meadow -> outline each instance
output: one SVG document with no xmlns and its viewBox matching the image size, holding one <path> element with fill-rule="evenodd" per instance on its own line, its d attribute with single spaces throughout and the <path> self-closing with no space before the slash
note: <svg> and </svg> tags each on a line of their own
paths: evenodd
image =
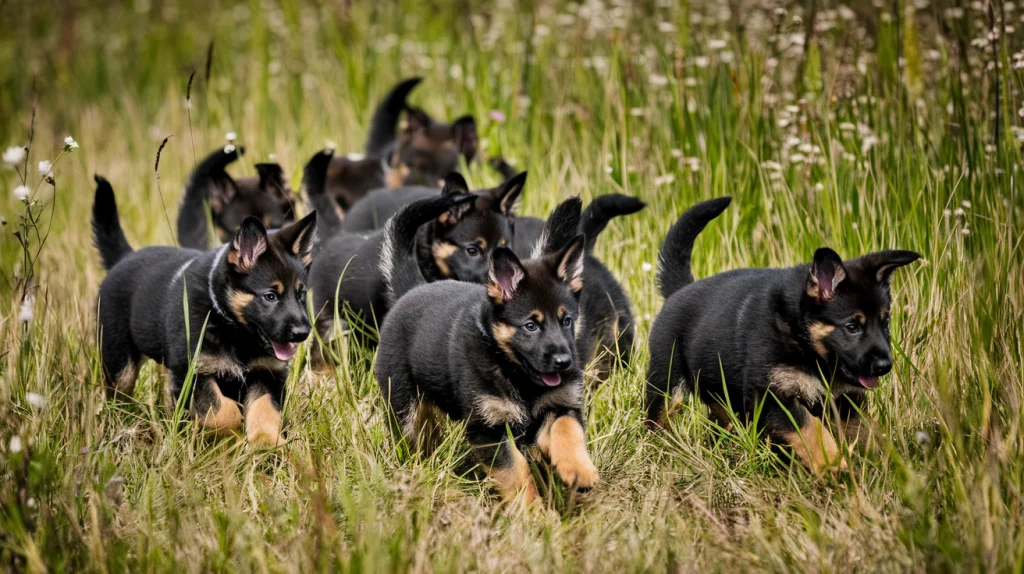
<svg viewBox="0 0 1024 574">
<path fill-rule="evenodd" d="M 56 0 L 0 0 L 0 149 L 30 145 L 28 156 L 0 173 L 0 569 L 15 571 L 707 571 L 1024 571 L 1024 226 L 1021 143 L 1024 138 L 1024 7 L 1015 2 L 810 0 L 806 2 L 554 0 L 427 2 L 161 0 L 91 3 Z M 589 448 L 603 480 L 593 492 L 572 493 L 535 466 L 547 504 L 533 512 L 505 507 L 474 465 L 458 425 L 450 424 L 443 446 L 427 459 L 407 455 L 393 436 L 372 371 L 373 352 L 350 345 L 334 374 L 313 374 L 299 351 L 284 412 L 288 444 L 268 452 L 249 449 L 242 438 L 213 441 L 191 424 L 178 424 L 166 392 L 167 374 L 150 361 L 143 369 L 133 404 L 105 400 L 95 344 L 95 298 L 103 273 L 88 226 L 96 172 L 111 180 L 131 245 L 171 244 L 178 201 L 191 167 L 235 131 L 249 151 L 231 171 L 251 175 L 254 163 L 274 157 L 297 190 L 304 162 L 331 141 L 340 152 L 361 151 L 373 105 L 397 80 L 416 75 L 426 78 L 411 99 L 438 117 L 477 116 L 484 156 L 502 155 L 530 173 L 519 212 L 540 217 L 569 195 L 634 194 L 649 204 L 643 212 L 613 221 L 598 242 L 597 253 L 626 286 L 639 322 L 635 361 L 587 396 Z M 771 453 L 753 430 L 724 431 L 708 420 L 707 408 L 691 400 L 663 433 L 647 432 L 641 411 L 647 331 L 662 302 L 655 283 L 658 247 L 669 226 L 693 202 L 731 194 L 734 204 L 698 240 L 693 269 L 698 277 L 743 266 L 787 266 L 807 261 L 824 244 L 849 257 L 883 248 L 913 249 L 924 258 L 894 276 L 893 369 L 869 398 L 877 446 L 855 451 L 849 474 L 819 478 Z M 474 187 L 495 185 L 499 176 L 482 163 L 466 170 Z"/>
</svg>

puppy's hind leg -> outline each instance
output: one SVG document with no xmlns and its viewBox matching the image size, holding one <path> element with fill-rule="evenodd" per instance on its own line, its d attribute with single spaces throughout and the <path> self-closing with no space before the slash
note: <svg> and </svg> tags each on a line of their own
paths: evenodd
<svg viewBox="0 0 1024 574">
<path fill-rule="evenodd" d="M 224 396 L 215 378 L 207 376 L 202 376 L 197 378 L 194 384 L 192 412 L 200 425 L 211 431 L 217 436 L 228 436 L 239 430 L 242 424 L 242 414 L 237 402 Z"/>
<path fill-rule="evenodd" d="M 101 334 L 101 353 L 104 379 L 107 396 L 112 398 L 131 399 L 139 372 L 141 357 L 140 353 L 127 337 L 128 328 L 125 324 L 123 327 L 116 327 L 104 330 Z"/>
</svg>

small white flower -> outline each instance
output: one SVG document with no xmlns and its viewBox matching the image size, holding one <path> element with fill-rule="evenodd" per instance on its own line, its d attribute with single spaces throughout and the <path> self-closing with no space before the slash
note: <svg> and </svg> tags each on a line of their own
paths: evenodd
<svg viewBox="0 0 1024 574">
<path fill-rule="evenodd" d="M 713 39 L 708 42 L 708 49 L 715 51 L 720 51 L 726 48 L 728 44 L 727 40 L 721 39 Z"/>
<path fill-rule="evenodd" d="M 954 216 L 961 217 L 965 215 L 965 211 L 961 208 L 957 208 L 954 212 Z"/>
<path fill-rule="evenodd" d="M 37 393 L 32 392 L 28 392 L 26 395 L 26 399 L 29 404 L 33 407 L 40 410 L 45 408 L 47 403 L 46 399 L 41 395 Z"/>
<path fill-rule="evenodd" d="M 275 153 L 272 153 L 268 155 L 268 159 L 271 161 L 276 161 L 277 159 L 277 157 Z"/>
<path fill-rule="evenodd" d="M 676 29 L 675 25 L 670 22 L 666 22 L 662 21 L 664 22 L 659 22 L 658 27 L 659 31 L 666 33 L 670 33 L 675 31 Z"/>
<path fill-rule="evenodd" d="M 729 64 L 733 62 L 735 58 L 734 52 L 730 51 L 722 51 L 719 55 L 720 60 L 724 63 Z"/>
<path fill-rule="evenodd" d="M 609 165 L 605 167 L 605 170 L 606 174 L 612 174 L 613 172 L 614 171 L 612 166 Z"/>
<path fill-rule="evenodd" d="M 670 152 L 673 157 L 678 158 L 682 158 L 683 156 L 682 150 L 675 148 Z"/>
<path fill-rule="evenodd" d="M 34 314 L 34 297 L 30 295 L 31 296 L 26 297 L 22 303 L 19 310 L 19 322 L 22 324 L 26 324 L 32 321 Z"/>
<path fill-rule="evenodd" d="M 923 446 L 927 446 L 930 442 L 930 435 L 926 432 L 922 430 L 918 430 L 915 434 L 915 440 L 919 445 Z"/>
<path fill-rule="evenodd" d="M 331 151 L 332 151 L 336 150 L 338 146 L 336 142 L 332 140 L 327 140 L 325 143 L 325 149 Z"/>
<path fill-rule="evenodd" d="M 645 109 L 641 107 L 637 108 L 631 108 L 630 111 L 630 115 L 634 117 L 641 117 L 645 114 Z"/>
<path fill-rule="evenodd" d="M 74 150 L 79 148 L 79 144 L 71 136 L 67 136 L 64 140 L 64 145 L 65 143 L 64 150 L 66 152 L 70 152 Z"/>
<path fill-rule="evenodd" d="M 815 191 L 820 192 L 824 191 L 825 187 L 823 183 L 819 182 L 817 182 L 814 187 Z"/>
<path fill-rule="evenodd" d="M 228 142 L 233 143 L 237 140 L 237 133 L 233 131 L 231 131 L 227 133 L 225 137 Z"/>
<path fill-rule="evenodd" d="M 6 149 L 2 156 L 2 161 L 7 167 L 12 168 L 21 163 L 24 159 L 26 155 L 25 147 L 11 146 Z"/>
<path fill-rule="evenodd" d="M 803 154 L 797 153 L 791 155 L 789 159 L 791 163 L 797 164 L 802 163 L 807 159 Z"/>
<path fill-rule="evenodd" d="M 967 209 L 971 208 L 971 202 L 967 200 L 963 200 L 961 203 L 962 207 Z"/>
<path fill-rule="evenodd" d="M 19 200 L 23 201 L 27 199 L 32 191 L 28 187 L 23 185 L 18 185 L 13 191 L 14 196 Z"/>
<path fill-rule="evenodd" d="M 686 87 L 694 87 L 698 85 L 698 80 L 694 77 L 689 76 L 685 78 L 684 77 L 684 82 L 683 82 Z"/>
<path fill-rule="evenodd" d="M 663 87 L 667 85 L 669 81 L 667 77 L 662 75 L 650 73 L 648 80 L 651 84 L 656 87 Z"/>
<path fill-rule="evenodd" d="M 643 262 L 641 266 L 642 271 L 646 273 L 650 273 L 653 269 L 653 265 L 651 263 L 647 262 Z"/>
<path fill-rule="evenodd" d="M 9 451 L 14 454 L 20 453 L 23 448 L 22 438 L 16 435 L 11 437 L 9 444 Z"/>
<path fill-rule="evenodd" d="M 46 177 L 52 175 L 52 162 L 47 160 L 43 160 L 38 163 L 38 169 L 40 176 Z"/>
<path fill-rule="evenodd" d="M 701 68 L 706 68 L 709 63 L 709 58 L 702 56 L 694 58 L 694 63 L 696 67 Z"/>
<path fill-rule="evenodd" d="M 861 153 L 862 155 L 866 154 L 874 147 L 878 144 L 880 140 L 877 136 L 869 135 L 864 137 L 861 144 Z"/>
<path fill-rule="evenodd" d="M 228 154 L 233 153 L 236 149 L 235 145 L 230 143 L 226 144 L 223 149 L 224 153 Z"/>
<path fill-rule="evenodd" d="M 675 176 L 672 174 L 664 174 L 654 179 L 654 184 L 659 187 L 671 184 L 675 181 Z"/>
<path fill-rule="evenodd" d="M 971 232 L 969 228 L 965 227 L 961 229 L 961 231 L 962 235 L 967 236 L 969 236 Z"/>
<path fill-rule="evenodd" d="M 856 128 L 855 124 L 848 122 L 844 122 L 839 124 L 839 130 L 846 132 L 853 132 Z"/>
</svg>

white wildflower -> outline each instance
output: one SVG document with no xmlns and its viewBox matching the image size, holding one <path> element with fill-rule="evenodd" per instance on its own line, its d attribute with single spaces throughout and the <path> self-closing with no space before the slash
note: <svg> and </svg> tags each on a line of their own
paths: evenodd
<svg viewBox="0 0 1024 574">
<path fill-rule="evenodd" d="M 861 155 L 866 154 L 874 147 L 878 144 L 880 140 L 877 136 L 869 135 L 864 137 L 861 144 Z"/>
<path fill-rule="evenodd" d="M 654 266 L 650 263 L 645 261 L 641 264 L 641 268 L 643 272 L 648 273 L 652 271 Z"/>
<path fill-rule="evenodd" d="M 762 163 L 762 167 L 767 170 L 771 171 L 778 172 L 782 171 L 783 167 L 781 164 L 775 161 L 766 161 Z"/>
<path fill-rule="evenodd" d="M 790 162 L 796 164 L 802 163 L 806 160 L 806 156 L 797 152 L 796 154 L 792 154 L 789 158 Z"/>
<path fill-rule="evenodd" d="M 709 63 L 709 58 L 702 56 L 694 58 L 694 65 L 699 68 L 706 68 Z"/>
<path fill-rule="evenodd" d="M 958 208 L 953 212 L 955 216 L 960 217 L 964 216 L 965 214 L 965 210 L 961 208 Z"/>
<path fill-rule="evenodd" d="M 839 124 L 839 130 L 846 132 L 851 132 L 857 129 L 854 123 L 848 122 L 843 122 Z"/>
<path fill-rule="evenodd" d="M 14 189 L 13 193 L 16 198 L 21 201 L 25 200 L 30 196 L 31 190 L 27 186 L 23 185 L 19 185 Z"/>
<path fill-rule="evenodd" d="M 9 451 L 14 454 L 20 453 L 23 449 L 23 445 L 22 440 L 20 436 L 15 435 L 11 437 L 9 444 Z"/>
<path fill-rule="evenodd" d="M 28 392 L 26 395 L 26 399 L 29 404 L 33 407 L 37 409 L 41 410 L 45 408 L 47 403 L 46 399 L 41 395 L 37 393 L 32 392 Z"/>
<path fill-rule="evenodd" d="M 612 174 L 614 170 L 612 166 L 608 165 L 605 168 L 606 175 L 607 174 Z"/>
<path fill-rule="evenodd" d="M 928 446 L 930 442 L 930 435 L 926 432 L 922 430 L 918 430 L 915 434 L 915 440 L 919 445 L 924 446 Z"/>
<path fill-rule="evenodd" d="M 654 185 L 659 187 L 671 184 L 675 181 L 675 176 L 672 174 L 664 174 L 654 179 Z"/>
<path fill-rule="evenodd" d="M 965 227 L 961 229 L 961 234 L 965 236 L 969 236 L 971 232 L 969 228 Z"/>
<path fill-rule="evenodd" d="M 814 187 L 814 188 L 817 192 L 821 192 L 824 191 L 825 187 L 823 183 L 819 182 L 817 182 Z"/>
<path fill-rule="evenodd" d="M 64 140 L 64 152 L 71 152 L 79 148 L 79 144 L 71 136 L 67 136 Z"/>
<path fill-rule="evenodd" d="M 679 148 L 675 148 L 673 149 L 672 149 L 670 153 L 671 153 L 672 157 L 678 158 L 682 158 L 683 156 L 682 150 L 678 149 Z"/>
<path fill-rule="evenodd" d="M 667 85 L 669 81 L 667 77 L 662 75 L 651 73 L 648 79 L 652 86 L 659 87 L 663 87 Z"/>
<path fill-rule="evenodd" d="M 43 177 L 52 176 L 52 162 L 47 160 L 43 160 L 38 163 L 38 170 L 39 174 Z"/>
<path fill-rule="evenodd" d="M 32 321 L 34 314 L 34 297 L 30 295 L 25 298 L 20 307 L 19 312 L 19 322 L 24 325 Z"/>
<path fill-rule="evenodd" d="M 675 31 L 676 29 L 675 25 L 670 22 L 666 22 L 662 21 L 664 22 L 659 22 L 658 27 L 659 31 L 666 33 L 670 33 Z"/>
<path fill-rule="evenodd" d="M 719 51 L 723 50 L 727 47 L 728 43 L 725 39 L 713 39 L 708 42 L 708 49 L 715 51 Z"/>
<path fill-rule="evenodd" d="M 734 62 L 734 53 L 731 51 L 722 51 L 719 55 L 720 60 L 724 63 L 728 64 Z"/>
<path fill-rule="evenodd" d="M 630 111 L 630 115 L 634 117 L 641 117 L 645 114 L 645 109 L 641 107 L 637 107 L 639 108 L 631 108 Z"/>
<path fill-rule="evenodd" d="M 25 159 L 26 151 L 24 147 L 12 146 L 6 149 L 2 156 L 2 161 L 7 167 L 12 168 L 21 163 Z"/>
<path fill-rule="evenodd" d="M 233 131 L 227 132 L 226 139 L 229 143 L 234 143 L 237 139 L 237 133 Z"/>
<path fill-rule="evenodd" d="M 966 209 L 972 208 L 971 207 L 972 205 L 970 201 L 966 200 L 963 200 L 961 203 L 962 207 Z"/>
<path fill-rule="evenodd" d="M 698 85 L 698 81 L 695 77 L 691 77 L 687 76 L 689 77 L 684 78 L 684 82 L 683 82 L 686 87 L 694 87 Z M 1022 108 L 1022 112 L 1024 112 L 1024 108 Z M 1021 116 L 1024 117 L 1024 115 Z"/>
</svg>

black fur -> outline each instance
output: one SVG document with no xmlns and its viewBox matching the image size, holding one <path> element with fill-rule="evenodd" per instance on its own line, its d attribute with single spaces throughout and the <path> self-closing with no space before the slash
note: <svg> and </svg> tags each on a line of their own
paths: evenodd
<svg viewBox="0 0 1024 574">
<path fill-rule="evenodd" d="M 815 427 L 831 403 L 837 407 L 844 429 L 860 428 L 857 409 L 864 406 L 866 388 L 871 388 L 892 366 L 887 317 L 891 303 L 889 280 L 892 271 L 920 257 L 909 251 L 881 251 L 843 262 L 832 249 L 818 249 L 812 263 L 785 269 L 744 269 L 725 272 L 694 283 L 689 264 L 694 240 L 705 225 L 730 203 L 727 197 L 693 206 L 672 228 L 662 249 L 659 281 L 667 299 L 651 330 L 645 406 L 649 424 L 654 425 L 663 420 L 667 397 L 683 385 L 710 406 L 719 422 L 727 427 L 730 410 L 742 421 L 750 421 L 760 404 L 764 406 L 757 424 L 777 443 L 801 449 L 793 439 L 794 425 L 782 407 L 789 411 L 801 432 Z M 824 463 L 816 461 L 813 446 L 800 457 L 814 470 L 821 470 Z"/>
<path fill-rule="evenodd" d="M 358 325 L 349 324 L 359 335 L 374 330 L 390 308 L 385 279 L 380 266 L 387 229 L 365 234 L 341 232 L 324 242 L 316 254 L 310 274 L 317 327 L 322 336 L 328 337 L 334 324 L 336 306 L 339 319 L 356 320 Z M 435 246 L 451 241 L 470 242 L 481 234 L 498 244 L 506 234 L 504 221 L 485 208 L 486 201 L 479 196 L 468 194 L 461 176 L 453 173 L 452 183 L 444 192 L 410 204 L 392 219 L 402 229 L 414 229 L 417 259 L 415 273 L 429 281 L 441 279 L 460 271 L 454 278 L 469 281 L 482 281 L 486 270 L 486 260 L 475 273 L 471 264 L 457 266 L 448 260 L 435 257 Z M 469 255 L 451 253 L 453 257 Z M 311 175 L 306 182 L 316 180 Z M 476 258 L 486 258 L 481 252 Z"/>
<path fill-rule="evenodd" d="M 365 149 L 366 157 L 385 157 L 387 150 L 393 146 L 395 142 L 398 124 L 401 114 L 405 111 L 408 94 L 421 82 L 423 78 L 413 77 L 402 81 L 389 92 L 378 106 L 372 118 L 370 131 Z"/>
<path fill-rule="evenodd" d="M 583 375 L 574 339 L 574 324 L 578 317 L 583 268 L 583 237 L 578 235 L 558 252 L 523 262 L 507 247 L 492 252 L 487 286 L 448 281 L 430 283 L 391 285 L 397 302 L 383 324 L 374 376 L 408 438 L 421 446 L 424 405 L 435 407 L 453 419 L 467 421 L 466 434 L 478 462 L 492 471 L 507 499 L 524 490 L 529 501 L 536 499 L 536 490 L 521 452 L 536 444 L 552 461 L 561 478 L 568 483 L 589 488 L 598 476 L 584 448 L 582 407 Z M 583 455 L 571 461 L 558 441 L 560 428 L 572 428 Z M 412 260 L 412 254 L 397 243 L 393 261 L 397 266 Z"/>
<path fill-rule="evenodd" d="M 207 215 L 208 205 L 215 229 L 221 241 L 229 241 L 246 217 L 252 216 L 260 219 L 266 228 L 275 229 L 295 220 L 291 193 L 282 169 L 278 164 L 270 163 L 256 164 L 257 176 L 234 178 L 225 171 L 227 167 L 245 153 L 244 146 L 233 148 L 223 148 L 213 152 L 195 167 L 187 183 L 177 221 L 179 244 L 183 247 L 198 249 L 208 249 L 210 232 Z"/>
<path fill-rule="evenodd" d="M 100 286 L 98 301 L 99 335 L 105 383 L 110 395 L 131 395 L 143 355 L 164 364 L 171 371 L 171 391 L 175 400 L 182 392 L 192 358 L 201 342 L 195 374 L 191 412 L 197 420 L 220 431 L 236 430 L 219 425 L 235 412 L 241 425 L 239 403 L 245 404 L 247 432 L 251 441 L 274 444 L 281 437 L 265 419 L 249 428 L 249 408 L 269 394 L 271 409 L 281 410 L 289 360 L 311 329 L 305 303 L 305 284 L 308 260 L 317 235 L 315 212 L 269 236 L 259 219 L 246 218 L 232 242 L 214 250 L 204 251 L 160 246 L 131 251 L 121 229 L 113 194 L 109 183 L 98 175 L 92 222 L 97 247 L 109 273 Z"/>
</svg>

